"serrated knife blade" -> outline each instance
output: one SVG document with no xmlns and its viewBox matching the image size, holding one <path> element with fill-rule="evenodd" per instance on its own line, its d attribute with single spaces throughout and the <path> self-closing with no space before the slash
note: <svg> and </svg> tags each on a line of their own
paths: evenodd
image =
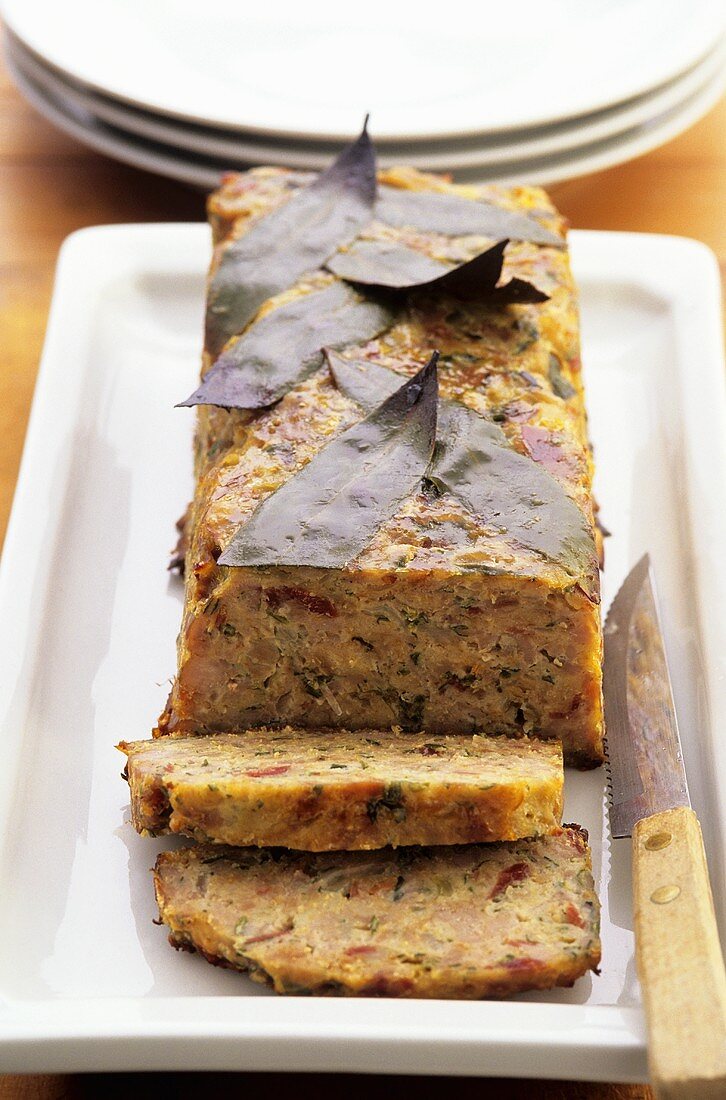
<svg viewBox="0 0 726 1100">
<path fill-rule="evenodd" d="M 633 568 L 613 601 L 605 621 L 603 684 L 611 797 L 610 810 L 611 831 L 614 837 L 630 837 L 636 822 L 655 813 L 679 806 L 691 806 L 670 678 L 649 555 L 645 555 Z"/>
</svg>

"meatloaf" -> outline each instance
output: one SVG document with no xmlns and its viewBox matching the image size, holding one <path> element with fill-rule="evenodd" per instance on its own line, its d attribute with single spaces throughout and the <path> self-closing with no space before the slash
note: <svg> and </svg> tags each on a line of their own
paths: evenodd
<svg viewBox="0 0 726 1100">
<path fill-rule="evenodd" d="M 139 832 L 149 834 L 182 833 L 202 841 L 241 846 L 281 846 L 316 851 L 512 840 L 553 831 L 561 822 L 563 774 L 561 748 L 554 742 L 460 735 L 432 737 L 395 731 L 355 732 L 262 729 L 239 734 L 143 741 L 119 746 L 126 754 L 133 824 Z"/>
<path fill-rule="evenodd" d="M 573 826 L 552 835 L 527 841 L 481 846 L 383 849 L 367 853 L 306 854 L 267 849 L 197 847 L 160 854 L 155 869 L 155 886 L 160 915 L 175 947 L 199 951 L 212 963 L 248 972 L 254 980 L 269 983 L 279 993 L 454 998 L 502 997 L 523 990 L 569 985 L 598 964 L 600 956 L 598 903 L 594 891 L 586 835 Z"/>
<path fill-rule="evenodd" d="M 504 445 L 551 477 L 555 490 L 579 509 L 578 553 L 571 559 L 560 547 L 572 541 L 555 507 L 544 517 L 558 550 L 531 544 L 525 523 L 506 501 L 486 515 L 473 514 L 460 500 L 422 485 L 376 533 L 359 555 L 340 568 L 280 565 L 231 567 L 217 563 L 221 553 L 259 505 L 329 443 L 365 415 L 360 405 L 339 388 L 326 364 L 296 385 L 274 406 L 256 411 L 199 406 L 196 437 L 196 492 L 187 520 L 186 584 L 176 680 L 155 734 L 192 735 L 273 725 L 356 730 L 398 726 L 410 732 L 535 736 L 562 740 L 566 762 L 591 767 L 602 761 L 601 642 L 597 540 L 591 493 L 592 470 L 581 379 L 577 298 L 566 247 L 512 240 L 506 249 L 503 277 L 527 279 L 549 297 L 541 303 L 507 305 L 425 290 L 409 295 L 386 330 L 367 342 L 341 350 L 342 357 L 411 377 L 438 348 L 441 398 L 462 403 L 499 427 Z M 215 238 L 214 272 L 226 248 L 308 181 L 299 175 L 266 168 L 227 177 L 208 205 Z M 525 213 L 566 242 L 565 224 L 541 189 L 457 186 L 410 169 L 379 173 L 379 184 L 400 191 L 432 191 Z M 435 260 L 457 263 L 479 254 L 491 241 L 373 222 L 366 236 L 401 243 Z M 337 282 L 335 275 L 323 270 L 308 274 L 265 304 L 251 327 L 284 305 Z M 525 486 L 517 505 L 542 505 Z M 203 374 L 213 361 L 207 350 Z"/>
</svg>

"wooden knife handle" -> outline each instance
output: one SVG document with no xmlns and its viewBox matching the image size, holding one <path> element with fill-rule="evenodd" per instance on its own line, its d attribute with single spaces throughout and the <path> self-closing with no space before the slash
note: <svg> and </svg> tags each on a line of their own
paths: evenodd
<svg viewBox="0 0 726 1100">
<path fill-rule="evenodd" d="M 651 1079 L 659 1100 L 723 1100 L 726 1095 L 726 974 L 719 940 L 700 825 L 693 810 L 683 807 L 650 816 L 636 824 L 633 835 L 633 872 L 635 915 L 636 964 L 644 998 L 649 1034 L 649 1063 Z"/>
</svg>

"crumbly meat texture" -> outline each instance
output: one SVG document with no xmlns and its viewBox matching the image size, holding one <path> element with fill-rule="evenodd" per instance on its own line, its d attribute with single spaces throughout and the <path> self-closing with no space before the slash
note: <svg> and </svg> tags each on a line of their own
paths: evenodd
<svg viewBox="0 0 726 1100">
<path fill-rule="evenodd" d="M 239 846 L 281 846 L 312 851 L 369 849 L 403 845 L 439 845 L 521 839 L 553 831 L 561 822 L 563 777 L 561 749 L 557 743 L 460 735 L 438 737 L 394 731 L 352 732 L 287 730 L 257 730 L 239 734 L 143 741 L 118 746 L 126 755 L 133 825 L 144 834 L 183 833 L 200 841 Z"/>
<path fill-rule="evenodd" d="M 399 725 L 407 730 L 540 736 L 562 739 L 566 762 L 589 767 L 602 761 L 601 640 L 596 532 L 591 493 L 592 471 L 580 371 L 577 301 L 566 250 L 512 241 L 507 250 L 503 277 L 527 278 L 551 296 L 544 304 L 501 307 L 418 294 L 387 333 L 343 354 L 411 376 L 435 347 L 440 350 L 440 392 L 499 422 L 513 448 L 545 467 L 579 506 L 591 531 L 590 564 L 575 578 L 560 564 L 523 547 L 505 525 L 486 525 L 450 496 L 417 493 L 381 528 L 366 549 L 343 570 L 290 567 L 227 568 L 216 565 L 220 553 L 255 507 L 333 438 L 363 416 L 360 407 L 338 390 L 325 367 L 297 386 L 273 408 L 255 413 L 200 407 L 196 437 L 197 489 L 188 520 L 185 607 L 178 647 L 178 673 L 156 733 L 177 735 L 219 732 L 271 724 L 358 729 Z M 215 265 L 226 243 L 285 200 L 301 182 L 300 175 L 261 168 L 226 180 L 209 205 L 216 238 Z M 564 236 L 565 226 L 541 189 L 456 187 L 435 177 L 401 169 L 381 174 L 394 187 L 448 191 L 528 212 Z M 393 237 L 438 259 L 461 260 L 476 254 L 488 243 L 479 237 L 452 238 L 373 225 L 370 235 Z M 318 271 L 264 305 L 261 314 L 334 278 Z"/>
<path fill-rule="evenodd" d="M 161 853 L 155 867 L 155 886 L 160 915 L 175 947 L 200 951 L 212 963 L 248 972 L 254 980 L 271 984 L 278 993 L 449 998 L 500 998 L 520 991 L 571 985 L 578 977 L 597 967 L 600 958 L 599 915 L 586 836 L 576 828 L 566 828 L 553 836 L 505 844 L 442 848 L 384 849 L 368 853 L 303 854 L 278 850 L 201 847 Z"/>
</svg>

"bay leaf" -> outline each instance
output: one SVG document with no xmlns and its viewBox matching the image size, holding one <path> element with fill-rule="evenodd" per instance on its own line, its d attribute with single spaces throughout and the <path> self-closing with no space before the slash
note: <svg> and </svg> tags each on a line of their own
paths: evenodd
<svg viewBox="0 0 726 1100">
<path fill-rule="evenodd" d="M 188 407 L 205 404 L 229 408 L 255 409 L 269 406 L 323 364 L 323 346 L 341 347 L 371 339 L 393 324 L 394 314 L 382 303 L 362 298 L 345 283 L 335 282 L 319 290 L 296 298 L 269 312 L 226 348 L 204 377 L 196 391 L 179 405 Z"/>
<path fill-rule="evenodd" d="M 347 250 L 336 253 L 326 264 L 327 269 L 339 277 L 359 285 L 384 287 L 388 289 L 406 289 L 410 287 L 428 284 L 452 270 L 452 266 L 433 259 L 424 253 L 391 240 L 378 240 L 358 239 Z"/>
<path fill-rule="evenodd" d="M 509 239 L 565 248 L 567 244 L 562 238 L 543 226 L 535 219 L 521 212 L 509 210 L 483 201 L 467 199 L 457 195 L 426 191 L 414 191 L 387 186 L 381 186 L 374 212 L 376 219 L 394 228 L 412 228 L 424 232 L 453 236 L 478 235 L 494 240 Z"/>
<path fill-rule="evenodd" d="M 519 544 L 563 568 L 592 599 L 597 593 L 598 563 L 592 531 L 582 511 L 557 480 L 542 466 L 513 448 L 499 427 L 466 407 L 452 402 L 448 404 L 441 420 L 441 451 L 433 472 L 442 485 L 488 524 L 514 539 Z"/>
<path fill-rule="evenodd" d="M 400 380 L 394 391 L 366 417 L 334 439 L 275 492 L 262 501 L 247 523 L 239 529 L 219 559 L 221 565 L 234 566 L 286 565 L 341 569 L 362 551 L 380 527 L 419 486 L 430 465 L 436 439 L 438 385 L 436 352 L 428 364 L 411 379 Z"/>
<path fill-rule="evenodd" d="M 311 183 L 299 190 L 283 205 L 260 219 L 249 231 L 226 248 L 209 286 L 205 340 L 210 354 L 215 358 L 229 339 L 243 330 L 266 300 L 294 284 L 302 274 L 317 270 L 335 250 L 352 239 L 371 220 L 376 194 L 376 162 L 374 149 L 365 124 L 361 135 L 341 153 L 334 163 Z"/>
<path fill-rule="evenodd" d="M 593 598 L 597 592 L 597 558 L 591 529 L 579 507 L 545 468 L 514 449 L 499 426 L 463 404 L 447 399 L 439 399 L 437 445 L 428 476 L 438 489 L 449 492 L 488 525 L 511 536 L 518 544 L 559 565 Z M 377 363 L 360 361 L 352 362 L 326 349 L 326 356 L 334 381 L 341 391 L 367 410 L 398 389 L 401 376 Z"/>
<path fill-rule="evenodd" d="M 355 240 L 345 251 L 338 252 L 326 262 L 327 269 L 342 279 L 360 286 L 399 291 L 413 291 L 422 290 L 446 293 L 465 298 L 477 297 L 500 304 L 521 303 L 538 303 L 549 299 L 547 295 L 525 280 L 514 278 L 504 285 L 498 286 L 507 240 L 500 241 L 472 259 L 459 265 L 447 265 L 431 259 L 419 251 L 390 240 Z"/>
<path fill-rule="evenodd" d="M 329 347 L 324 347 L 324 356 L 334 383 L 339 391 L 362 407 L 366 414 L 381 404 L 399 388 L 407 377 L 373 361 L 347 359 Z"/>
</svg>

